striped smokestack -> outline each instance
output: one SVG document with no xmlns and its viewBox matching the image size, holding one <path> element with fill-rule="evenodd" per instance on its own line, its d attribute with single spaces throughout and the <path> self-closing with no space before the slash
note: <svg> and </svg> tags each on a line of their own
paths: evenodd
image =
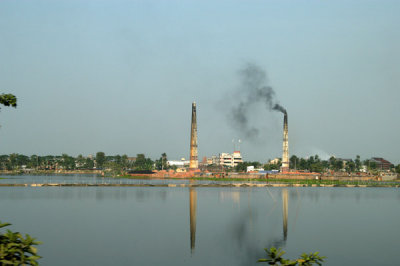
<svg viewBox="0 0 400 266">
<path fill-rule="evenodd" d="M 289 170 L 289 156 L 288 137 L 288 118 L 286 110 L 284 113 L 284 117 L 283 136 L 283 150 L 282 161 L 281 172 L 288 172 Z"/>
<path fill-rule="evenodd" d="M 197 128 L 196 109 L 196 104 L 194 101 L 192 104 L 192 109 L 191 128 L 191 132 L 190 151 L 190 163 L 189 168 L 192 169 L 197 169 L 198 167 L 198 159 L 197 140 Z"/>
</svg>

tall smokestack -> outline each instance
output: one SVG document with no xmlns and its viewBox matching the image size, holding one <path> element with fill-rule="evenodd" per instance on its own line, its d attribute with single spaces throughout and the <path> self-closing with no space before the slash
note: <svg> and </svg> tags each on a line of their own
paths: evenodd
<svg viewBox="0 0 400 266">
<path fill-rule="evenodd" d="M 281 172 L 288 172 L 289 170 L 289 156 L 288 137 L 288 118 L 286 110 L 284 113 L 284 117 L 283 136 L 283 150 L 282 161 Z"/>
<path fill-rule="evenodd" d="M 197 128 L 196 109 L 196 104 L 194 101 L 192 104 L 192 109 L 191 128 L 191 133 L 190 152 L 190 163 L 189 168 L 192 169 L 197 169 L 198 167 L 198 159 L 197 140 Z"/>
</svg>

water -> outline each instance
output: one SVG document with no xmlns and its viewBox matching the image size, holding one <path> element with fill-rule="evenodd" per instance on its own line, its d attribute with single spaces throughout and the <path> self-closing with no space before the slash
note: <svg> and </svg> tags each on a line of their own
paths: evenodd
<svg viewBox="0 0 400 266">
<path fill-rule="evenodd" d="M 256 263 L 257 259 L 265 257 L 263 249 L 272 245 L 283 247 L 288 258 L 294 258 L 303 252 L 318 251 L 327 258 L 325 265 L 398 265 L 398 246 L 400 242 L 400 192 L 398 188 L 253 188 L 200 187 L 196 188 L 169 187 L 0 187 L 0 221 L 12 223 L 11 230 L 30 234 L 44 243 L 39 246 L 39 254 L 44 257 L 40 260 L 41 265 L 261 265 Z"/>
<path fill-rule="evenodd" d="M 68 175 L 27 175 L 15 176 L 11 175 L 1 176 L 0 184 L 41 184 L 48 183 L 71 184 L 151 184 L 155 185 L 176 184 L 189 184 L 189 180 L 173 179 L 130 179 L 122 178 L 102 177 L 101 175 L 91 174 L 72 174 Z M 195 181 L 199 184 L 207 184 L 216 183 L 218 182 L 206 180 Z M 240 181 L 224 181 L 225 184 L 230 183 L 243 183 Z M 255 183 L 266 183 L 264 182 L 252 182 Z"/>
</svg>

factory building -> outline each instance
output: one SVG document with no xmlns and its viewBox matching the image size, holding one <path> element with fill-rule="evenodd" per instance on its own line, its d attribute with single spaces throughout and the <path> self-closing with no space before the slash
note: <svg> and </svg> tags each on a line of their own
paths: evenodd
<svg viewBox="0 0 400 266">
<path fill-rule="evenodd" d="M 243 162 L 242 157 L 240 151 L 234 151 L 233 154 L 225 153 L 220 153 L 219 158 L 219 164 L 224 166 L 233 167 L 237 166 L 238 164 Z"/>
</svg>

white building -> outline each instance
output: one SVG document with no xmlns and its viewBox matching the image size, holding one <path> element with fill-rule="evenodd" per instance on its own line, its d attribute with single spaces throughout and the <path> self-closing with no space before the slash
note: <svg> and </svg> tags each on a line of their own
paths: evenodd
<svg viewBox="0 0 400 266">
<path fill-rule="evenodd" d="M 174 165 L 178 167 L 182 168 L 186 166 L 189 166 L 190 162 L 189 160 L 185 160 L 185 158 L 181 158 L 181 160 L 168 160 L 167 163 L 169 166 L 174 166 Z"/>
<path fill-rule="evenodd" d="M 220 153 L 219 157 L 220 165 L 222 165 L 230 167 L 234 167 L 243 162 L 242 157 L 240 153 L 240 151 L 234 151 L 234 153 L 233 154 L 225 153 Z"/>
</svg>

